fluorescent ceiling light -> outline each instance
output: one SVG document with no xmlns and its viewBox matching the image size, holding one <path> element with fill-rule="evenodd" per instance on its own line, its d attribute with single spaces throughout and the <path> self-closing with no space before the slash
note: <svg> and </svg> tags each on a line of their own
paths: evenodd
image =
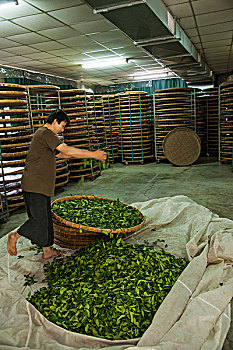
<svg viewBox="0 0 233 350">
<path fill-rule="evenodd" d="M 121 4 L 110 4 L 106 7 L 102 7 L 93 9 L 93 13 L 96 14 L 104 12 L 106 12 L 117 9 L 122 8 L 123 8 L 144 3 L 147 1 L 145 0 L 136 0 L 132 1 L 128 1 L 124 2 Z"/>
<path fill-rule="evenodd" d="M 162 68 L 157 70 L 151 71 L 145 71 L 135 72 L 134 76 L 136 77 L 137 75 L 137 77 L 144 76 L 149 76 L 163 74 L 171 72 L 167 69 L 164 69 Z"/>
<path fill-rule="evenodd" d="M 134 80 L 150 80 L 160 78 L 167 78 L 176 77 L 172 74 L 170 75 L 167 73 L 165 73 L 159 74 L 158 73 L 153 75 L 152 74 L 150 75 L 134 76 L 133 77 Z"/>
<path fill-rule="evenodd" d="M 0 0 L 0 4 L 1 8 L 6 7 L 13 5 L 18 5 L 18 3 L 19 5 L 18 0 Z"/>
<path fill-rule="evenodd" d="M 113 59 L 111 60 L 99 60 L 82 64 L 82 68 L 87 69 L 95 68 L 100 67 L 116 66 L 118 65 L 127 64 L 126 59 L 117 59 L 113 60 Z"/>
</svg>

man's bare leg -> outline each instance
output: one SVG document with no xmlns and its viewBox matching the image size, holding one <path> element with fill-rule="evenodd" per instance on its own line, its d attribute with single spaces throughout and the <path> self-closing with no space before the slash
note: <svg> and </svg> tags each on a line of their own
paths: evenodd
<svg viewBox="0 0 233 350">
<path fill-rule="evenodd" d="M 7 247 L 8 253 L 12 256 L 16 256 L 17 254 L 17 247 L 16 249 L 17 240 L 18 240 L 20 236 L 17 231 L 15 232 L 10 232 L 8 235 Z"/>
<path fill-rule="evenodd" d="M 61 254 L 62 255 L 67 253 L 64 251 L 62 252 L 61 250 L 60 252 L 56 250 L 51 248 L 52 247 L 43 247 L 43 253 L 42 257 L 45 259 L 48 259 L 54 256 L 57 256 Z"/>
</svg>

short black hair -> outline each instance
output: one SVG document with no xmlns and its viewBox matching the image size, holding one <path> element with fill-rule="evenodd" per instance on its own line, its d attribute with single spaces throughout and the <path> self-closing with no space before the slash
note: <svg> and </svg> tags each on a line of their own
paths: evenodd
<svg viewBox="0 0 233 350">
<path fill-rule="evenodd" d="M 51 125 L 56 118 L 59 125 L 62 121 L 64 121 L 66 122 L 66 126 L 69 126 L 70 122 L 70 120 L 66 113 L 63 110 L 59 109 L 54 110 L 56 111 L 51 112 L 45 121 L 47 123 Z"/>
</svg>

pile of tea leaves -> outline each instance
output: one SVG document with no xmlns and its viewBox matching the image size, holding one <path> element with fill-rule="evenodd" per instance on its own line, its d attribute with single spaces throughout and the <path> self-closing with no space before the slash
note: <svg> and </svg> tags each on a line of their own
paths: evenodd
<svg viewBox="0 0 233 350">
<path fill-rule="evenodd" d="M 133 227 L 139 225 L 144 219 L 138 210 L 128 205 L 126 205 L 117 199 L 118 200 L 113 199 L 111 201 L 97 197 L 91 198 L 85 196 L 80 198 L 75 198 L 75 197 L 71 200 L 60 202 L 59 201 L 53 204 L 52 211 L 58 216 L 68 221 L 76 223 L 81 225 L 98 228 L 109 229 L 113 230 Z"/>
<path fill-rule="evenodd" d="M 70 331 L 113 340 L 140 338 L 151 323 L 155 313 L 188 263 L 183 258 L 178 258 L 163 250 L 156 250 L 154 246 L 126 244 L 122 239 L 116 241 L 96 241 L 67 257 L 57 258 L 51 263 L 47 263 L 44 268 L 48 287 L 43 287 L 32 295 L 28 299 L 48 320 Z"/>
</svg>

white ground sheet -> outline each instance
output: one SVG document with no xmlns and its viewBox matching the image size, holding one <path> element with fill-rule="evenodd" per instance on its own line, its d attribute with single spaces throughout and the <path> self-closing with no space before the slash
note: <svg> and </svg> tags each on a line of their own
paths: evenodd
<svg viewBox="0 0 233 350">
<path fill-rule="evenodd" d="M 158 239 L 164 239 L 168 246 L 166 250 L 174 254 L 187 258 L 190 262 L 177 281 L 155 315 L 151 325 L 140 339 L 124 341 L 111 341 L 70 332 L 53 324 L 44 318 L 25 298 L 30 290 L 34 291 L 42 286 L 39 282 L 31 286 L 24 287 L 24 274 L 32 273 L 36 275 L 35 279 L 41 281 L 43 277 L 43 260 L 41 254 L 35 256 L 35 251 L 29 250 L 31 246 L 28 240 L 20 238 L 18 242 L 18 255 L 24 255 L 24 260 L 9 256 L 6 249 L 7 236 L 3 237 L 0 241 L 0 350 L 27 349 L 49 350 L 95 349 L 138 350 L 221 350 L 230 326 L 230 302 L 233 296 L 233 221 L 219 217 L 185 196 L 176 196 L 157 199 L 133 204 L 146 215 L 146 223 L 145 227 L 126 240 L 133 243 L 143 243 L 144 239 L 152 243 Z"/>
</svg>

